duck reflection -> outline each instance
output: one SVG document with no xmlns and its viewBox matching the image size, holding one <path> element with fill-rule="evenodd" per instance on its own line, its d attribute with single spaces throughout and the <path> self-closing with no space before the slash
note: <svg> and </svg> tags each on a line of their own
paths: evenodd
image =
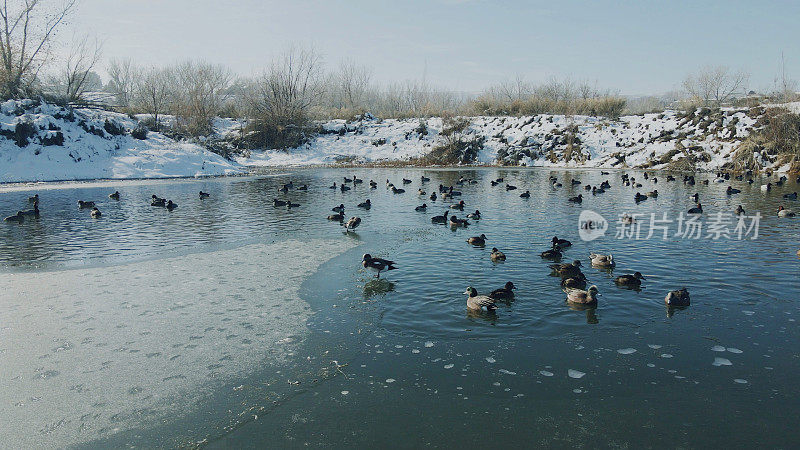
<svg viewBox="0 0 800 450">
<path fill-rule="evenodd" d="M 568 302 L 566 303 L 571 310 L 577 311 L 581 311 L 585 312 L 587 324 L 599 324 L 599 318 L 596 313 L 597 309 L 597 304 L 579 304 Z"/>
<path fill-rule="evenodd" d="M 495 310 L 475 310 L 467 308 L 466 313 L 467 318 L 474 321 L 477 320 L 488 322 L 492 325 L 496 324 L 498 317 Z"/>
<path fill-rule="evenodd" d="M 370 298 L 377 295 L 385 295 L 386 293 L 394 291 L 395 287 L 395 283 L 385 279 L 374 279 L 365 283 L 363 289 L 363 294 L 365 298 Z"/>
<path fill-rule="evenodd" d="M 688 306 L 671 306 L 667 305 L 666 308 L 666 312 L 667 318 L 670 318 L 674 316 L 677 311 L 682 311 L 688 308 Z"/>
</svg>

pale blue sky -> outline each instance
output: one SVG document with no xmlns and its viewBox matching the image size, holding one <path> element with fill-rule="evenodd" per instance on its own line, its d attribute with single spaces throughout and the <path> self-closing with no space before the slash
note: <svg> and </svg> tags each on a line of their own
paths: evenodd
<svg viewBox="0 0 800 450">
<path fill-rule="evenodd" d="M 348 57 L 372 68 L 374 81 L 385 82 L 421 78 L 424 73 L 431 84 L 457 91 L 475 92 L 490 84 L 522 74 L 529 81 L 542 81 L 553 75 L 584 79 L 626 94 L 652 94 L 677 89 L 686 74 L 705 64 L 722 64 L 751 72 L 751 88 L 769 89 L 780 69 L 781 51 L 785 53 L 787 74 L 800 79 L 800 1 L 791 1 L 535 1 L 446 0 L 402 1 L 215 0 L 83 0 L 69 26 L 104 40 L 104 57 L 130 57 L 143 64 L 165 64 L 188 58 L 198 58 L 226 65 L 243 76 L 261 71 L 272 57 L 291 43 L 312 44 L 324 54 L 328 68 Z"/>
</svg>

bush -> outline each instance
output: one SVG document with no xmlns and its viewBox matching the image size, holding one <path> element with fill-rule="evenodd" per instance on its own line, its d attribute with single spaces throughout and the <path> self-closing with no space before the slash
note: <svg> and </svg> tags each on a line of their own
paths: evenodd
<svg viewBox="0 0 800 450">
<path fill-rule="evenodd" d="M 104 124 L 104 128 L 107 133 L 112 136 L 117 136 L 125 134 L 125 128 L 121 125 L 110 121 L 106 119 Z"/>
<path fill-rule="evenodd" d="M 32 122 L 25 120 L 17 123 L 15 129 L 14 133 L 13 138 L 15 142 L 18 147 L 24 147 L 28 145 L 30 138 L 34 137 L 37 133 L 37 129 Z"/>
<path fill-rule="evenodd" d="M 45 136 L 40 138 L 41 144 L 45 146 L 64 146 L 64 136 L 61 131 L 57 131 L 57 132 L 49 134 Z"/>
<path fill-rule="evenodd" d="M 136 128 L 131 131 L 131 136 L 135 138 L 135 139 L 144 140 L 147 138 L 148 130 L 147 125 L 146 127 L 143 123 L 139 123 L 136 127 Z"/>
<path fill-rule="evenodd" d="M 467 164 L 474 163 L 485 142 L 485 137 L 480 135 L 470 136 L 468 130 L 470 123 L 469 119 L 461 117 L 462 118 L 448 118 L 444 120 L 444 126 L 440 135 L 443 139 L 443 142 L 432 149 L 425 158 L 429 163 L 436 164 Z"/>
</svg>

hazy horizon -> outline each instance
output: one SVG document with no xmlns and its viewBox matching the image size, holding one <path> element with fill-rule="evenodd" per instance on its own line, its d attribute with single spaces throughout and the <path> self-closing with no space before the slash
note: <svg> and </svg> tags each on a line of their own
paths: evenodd
<svg viewBox="0 0 800 450">
<path fill-rule="evenodd" d="M 312 45 L 324 55 L 326 68 L 333 68 L 346 57 L 372 69 L 373 81 L 380 84 L 424 78 L 430 85 L 470 94 L 519 75 L 532 82 L 542 82 L 551 77 L 571 77 L 630 96 L 655 95 L 679 89 L 685 75 L 707 65 L 724 65 L 751 73 L 748 89 L 769 90 L 781 69 L 781 51 L 785 56 L 785 71 L 791 78 L 800 66 L 800 45 L 794 38 L 792 20 L 800 15 L 800 4 L 783 1 L 764 5 L 740 1 L 693 3 L 679 0 L 664 8 L 652 2 L 619 5 L 612 2 L 508 2 L 501 4 L 486 0 L 437 0 L 430 2 L 385 2 L 240 1 L 230 5 L 206 0 L 130 1 L 82 0 L 62 37 L 74 32 L 87 33 L 103 41 L 103 67 L 110 58 L 130 58 L 141 65 L 164 65 L 187 59 L 200 59 L 226 65 L 239 75 L 255 75 L 290 44 Z"/>
</svg>

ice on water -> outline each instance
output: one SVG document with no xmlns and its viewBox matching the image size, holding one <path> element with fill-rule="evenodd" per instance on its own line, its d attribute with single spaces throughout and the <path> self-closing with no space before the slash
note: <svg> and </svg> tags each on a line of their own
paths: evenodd
<svg viewBox="0 0 800 450">
<path fill-rule="evenodd" d="M 353 245 L 345 241 L 315 241 L 249 245 L 241 248 L 105 267 L 49 272 L 4 274 L 0 279 L 0 307 L 4 313 L 0 335 L 0 420 L 2 424 L 4 445 L 21 448 L 76 445 L 121 430 L 140 427 L 162 420 L 174 412 L 174 404 L 191 406 L 210 392 L 216 382 L 248 374 L 262 361 L 283 362 L 307 329 L 305 324 L 312 311 L 298 296 L 299 285 L 323 263 L 319 256 L 332 257 Z"/>
</svg>

